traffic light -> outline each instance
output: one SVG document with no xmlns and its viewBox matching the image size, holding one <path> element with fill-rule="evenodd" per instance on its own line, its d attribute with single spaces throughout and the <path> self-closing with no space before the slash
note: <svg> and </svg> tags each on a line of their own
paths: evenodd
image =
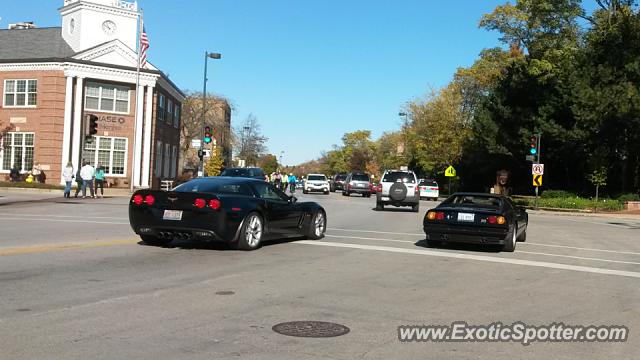
<svg viewBox="0 0 640 360">
<path fill-rule="evenodd" d="M 209 126 L 206 126 L 204 130 L 204 136 L 203 140 L 205 144 L 208 144 L 212 142 L 212 138 L 211 129 Z"/>
<path fill-rule="evenodd" d="M 98 116 L 94 115 L 89 115 L 88 118 L 88 122 L 85 133 L 85 139 L 89 141 L 90 141 L 93 136 L 97 134 L 97 126 Z"/>
<path fill-rule="evenodd" d="M 530 147 L 529 151 L 531 155 L 536 155 L 538 151 L 538 141 L 537 136 L 533 135 L 530 139 Z"/>
</svg>

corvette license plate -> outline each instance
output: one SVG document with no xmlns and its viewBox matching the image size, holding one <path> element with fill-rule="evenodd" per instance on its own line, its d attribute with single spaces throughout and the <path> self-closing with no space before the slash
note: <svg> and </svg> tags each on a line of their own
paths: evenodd
<svg viewBox="0 0 640 360">
<path fill-rule="evenodd" d="M 164 210 L 163 219 L 164 220 L 181 220 L 182 215 L 182 211 L 180 210 Z"/>
<path fill-rule="evenodd" d="M 475 218 L 475 214 L 469 213 L 458 213 L 458 217 L 457 219 L 458 221 L 473 222 Z"/>
</svg>

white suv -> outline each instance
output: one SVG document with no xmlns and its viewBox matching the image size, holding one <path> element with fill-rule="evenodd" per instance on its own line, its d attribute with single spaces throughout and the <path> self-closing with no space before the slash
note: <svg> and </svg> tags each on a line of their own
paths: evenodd
<svg viewBox="0 0 640 360">
<path fill-rule="evenodd" d="M 304 183 L 303 192 L 305 194 L 316 191 L 318 192 L 322 192 L 326 195 L 328 195 L 330 191 L 330 186 L 328 180 L 324 174 L 308 174 L 306 179 Z"/>
<path fill-rule="evenodd" d="M 385 205 L 402 206 L 410 206 L 415 213 L 419 211 L 420 194 L 418 187 L 418 183 L 416 175 L 412 171 L 394 170 L 386 170 L 383 175 L 380 183 L 381 187 L 381 191 L 377 193 L 376 210 L 383 210 Z"/>
</svg>

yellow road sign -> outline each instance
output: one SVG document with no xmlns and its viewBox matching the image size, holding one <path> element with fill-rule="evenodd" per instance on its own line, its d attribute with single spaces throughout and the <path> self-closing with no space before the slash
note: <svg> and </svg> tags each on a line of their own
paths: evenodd
<svg viewBox="0 0 640 360">
<path fill-rule="evenodd" d="M 542 175 L 533 175 L 533 186 L 536 187 L 542 186 Z"/>
<path fill-rule="evenodd" d="M 445 176 L 448 177 L 455 177 L 456 175 L 456 170 L 452 167 L 454 166 L 449 166 L 445 171 Z"/>
</svg>

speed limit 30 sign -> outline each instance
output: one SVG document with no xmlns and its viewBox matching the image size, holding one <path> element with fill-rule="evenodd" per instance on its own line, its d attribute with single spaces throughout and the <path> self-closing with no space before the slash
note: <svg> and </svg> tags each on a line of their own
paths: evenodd
<svg viewBox="0 0 640 360">
<path fill-rule="evenodd" d="M 532 164 L 532 175 L 543 175 L 544 173 L 544 164 Z"/>
</svg>

